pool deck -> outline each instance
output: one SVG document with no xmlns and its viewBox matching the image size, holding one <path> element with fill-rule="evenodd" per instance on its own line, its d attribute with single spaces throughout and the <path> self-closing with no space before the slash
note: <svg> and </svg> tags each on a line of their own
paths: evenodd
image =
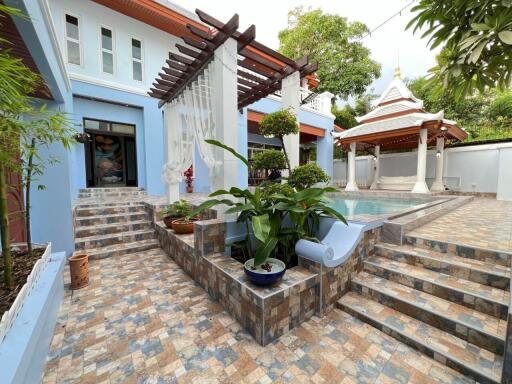
<svg viewBox="0 0 512 384">
<path fill-rule="evenodd" d="M 512 252 L 512 202 L 508 201 L 498 201 L 494 199 L 486 198 L 476 198 L 476 199 L 438 218 L 432 222 L 415 229 L 407 234 L 419 237 L 474 247 L 508 252 Z"/>
</svg>

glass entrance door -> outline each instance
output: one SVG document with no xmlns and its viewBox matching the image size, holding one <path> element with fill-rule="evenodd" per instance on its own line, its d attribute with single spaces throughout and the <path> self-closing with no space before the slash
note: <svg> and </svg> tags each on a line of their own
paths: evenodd
<svg viewBox="0 0 512 384">
<path fill-rule="evenodd" d="M 88 187 L 110 187 L 137 186 L 137 166 L 135 132 L 135 126 L 104 121 L 84 119 L 84 130 L 91 136 L 91 140 L 86 143 L 85 152 L 86 156 L 86 174 Z"/>
</svg>

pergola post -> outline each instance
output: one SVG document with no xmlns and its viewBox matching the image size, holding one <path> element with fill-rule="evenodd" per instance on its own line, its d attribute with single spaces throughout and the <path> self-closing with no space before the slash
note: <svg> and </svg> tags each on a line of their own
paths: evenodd
<svg viewBox="0 0 512 384">
<path fill-rule="evenodd" d="M 418 150 L 417 173 L 417 180 L 411 192 L 416 193 L 429 193 L 429 190 L 426 184 L 426 171 L 427 149 L 427 144 L 428 132 L 426 128 L 421 128 L 420 132 L 418 144 Z"/>
<path fill-rule="evenodd" d="M 296 71 L 291 74 L 282 80 L 282 109 L 289 109 L 299 120 L 300 96 L 300 71 Z M 284 143 L 290 163 L 291 170 L 299 165 L 299 155 L 300 133 L 293 135 L 288 135 L 284 137 Z"/>
<path fill-rule="evenodd" d="M 435 179 L 431 187 L 431 191 L 436 192 L 444 191 L 445 187 L 443 181 L 443 174 L 444 152 L 444 137 L 437 137 L 436 142 L 436 164 Z"/>
<path fill-rule="evenodd" d="M 356 182 L 355 169 L 356 146 L 356 142 L 352 142 L 351 144 L 350 142 L 350 150 L 348 153 L 348 177 L 347 184 L 345 190 L 348 191 L 357 191 L 359 190 Z"/>
<path fill-rule="evenodd" d="M 170 108 L 166 106 L 164 118 L 165 118 L 164 131 L 165 144 L 164 159 L 166 163 L 169 163 L 176 149 L 175 138 L 179 133 L 178 126 L 181 125 L 179 112 L 177 108 Z M 167 181 L 166 186 L 166 190 L 167 202 L 170 204 L 180 199 L 179 186 L 179 180 L 174 180 L 172 181 Z"/>
<path fill-rule="evenodd" d="M 378 182 L 380 171 L 380 145 L 376 145 L 374 149 L 374 157 L 375 155 L 374 162 L 374 171 L 372 185 L 371 183 L 370 189 L 373 190 L 378 189 Z"/>
<path fill-rule="evenodd" d="M 216 139 L 224 144 L 239 151 L 239 142 L 237 100 L 238 102 L 237 87 L 237 44 L 236 40 L 232 38 L 228 38 L 216 51 L 214 60 L 215 64 L 215 76 L 213 84 L 215 91 L 215 119 Z M 242 173 L 241 167 L 246 167 L 243 163 L 228 152 L 216 147 L 216 159 L 223 164 L 217 175 L 212 180 L 212 186 L 213 190 L 220 189 L 228 189 L 234 186 L 239 187 L 244 182 L 241 178 Z M 245 171 L 245 183 L 247 178 L 247 168 Z"/>
</svg>

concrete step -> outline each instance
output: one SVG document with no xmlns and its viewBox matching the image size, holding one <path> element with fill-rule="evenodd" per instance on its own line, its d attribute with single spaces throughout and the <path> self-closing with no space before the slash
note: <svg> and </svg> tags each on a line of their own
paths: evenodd
<svg viewBox="0 0 512 384">
<path fill-rule="evenodd" d="M 107 258 L 108 257 L 114 257 L 129 253 L 135 253 L 157 248 L 161 246 L 160 245 L 157 239 L 148 239 L 144 240 L 138 241 L 112 245 L 89 249 L 87 251 L 91 260 Z"/>
<path fill-rule="evenodd" d="M 121 224 L 128 223 L 134 221 L 149 220 L 149 216 L 147 212 L 143 212 L 127 213 L 122 213 L 102 215 L 79 217 L 75 217 L 75 228 L 98 225 L 111 224 Z"/>
<path fill-rule="evenodd" d="M 486 314 L 494 316 L 502 319 L 506 319 L 509 301 L 509 292 L 499 289 L 455 277 L 386 258 L 377 256 L 372 256 L 364 261 L 364 270 L 370 273 L 431 294 Z"/>
<path fill-rule="evenodd" d="M 454 335 L 466 341 L 495 353 L 502 355 L 504 350 L 507 322 L 435 296 L 377 276 L 369 274 L 363 271 L 354 277 L 351 282 L 352 290 L 364 296 L 437 328 Z"/>
<path fill-rule="evenodd" d="M 352 315 L 357 317 L 406 344 L 419 350 L 434 359 L 468 376 L 472 377 L 480 383 L 500 384 L 501 376 L 503 362 L 502 357 L 463 340 L 451 334 L 431 326 L 375 301 L 362 296 L 355 292 L 349 292 L 338 301 L 338 307 Z"/>
<path fill-rule="evenodd" d="M 115 234 L 123 232 L 130 232 L 144 230 L 148 230 L 152 228 L 150 220 L 133 220 L 128 222 L 122 223 L 97 224 L 93 225 L 75 227 L 75 239 L 97 236 L 111 234 Z"/>
<path fill-rule="evenodd" d="M 141 230 L 119 233 L 100 235 L 75 239 L 75 249 L 80 250 L 84 250 L 103 247 L 112 245 L 117 244 L 127 243 L 144 240 L 153 239 L 156 237 L 154 229 L 144 229 Z"/>
<path fill-rule="evenodd" d="M 79 218 L 84 217 L 96 216 L 101 215 L 108 215 L 136 213 L 142 213 L 146 212 L 144 204 L 139 203 L 129 204 L 125 204 L 119 205 L 98 205 L 87 207 L 77 207 L 75 211 L 75 217 Z"/>
<path fill-rule="evenodd" d="M 404 236 L 404 244 L 418 248 L 433 250 L 442 253 L 450 253 L 450 254 L 466 258 L 478 260 L 489 263 L 501 265 L 507 267 L 511 266 L 512 258 L 512 253 L 497 250 L 487 249 L 483 249 L 462 244 L 447 242 L 415 236 L 407 235 Z"/>
<path fill-rule="evenodd" d="M 497 264 L 459 256 L 448 253 L 443 253 L 428 249 L 417 248 L 407 245 L 402 246 L 384 243 L 378 243 L 375 247 L 375 254 L 384 257 L 391 259 L 460 278 L 482 284 L 505 290 L 509 288 L 510 282 L 511 268 Z"/>
</svg>

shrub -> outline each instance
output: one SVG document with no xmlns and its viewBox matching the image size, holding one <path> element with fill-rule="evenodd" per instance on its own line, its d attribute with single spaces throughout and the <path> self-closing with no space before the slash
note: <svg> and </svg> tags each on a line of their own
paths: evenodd
<svg viewBox="0 0 512 384">
<path fill-rule="evenodd" d="M 193 206 L 183 199 L 175 202 L 164 208 L 161 214 L 161 218 L 170 217 L 180 218 L 188 216 L 192 212 Z"/>
<path fill-rule="evenodd" d="M 281 194 L 288 197 L 292 196 L 295 192 L 293 188 L 287 183 L 281 184 L 283 183 L 277 183 L 273 182 L 275 183 L 269 183 L 263 187 L 262 192 L 262 199 L 267 200 L 268 200 L 270 196 L 277 194 Z"/>
<path fill-rule="evenodd" d="M 497 95 L 496 99 L 492 101 L 489 110 L 489 115 L 491 119 L 498 120 L 499 117 L 506 118 L 512 118 L 512 91 L 507 91 L 509 92 L 504 92 Z"/>
<path fill-rule="evenodd" d="M 271 149 L 259 153 L 252 159 L 253 167 L 260 170 L 274 170 L 287 169 L 286 160 L 283 152 L 275 149 Z"/>
<path fill-rule="evenodd" d="M 310 187 L 317 183 L 324 182 L 328 182 L 331 178 L 315 163 L 310 163 L 303 165 L 299 166 L 293 169 L 288 179 L 288 182 L 290 185 L 298 190 L 302 190 Z"/>
<path fill-rule="evenodd" d="M 284 109 L 265 115 L 260 123 L 260 133 L 264 136 L 272 136 L 280 138 L 283 136 L 291 134 L 297 134 L 299 131 L 299 129 L 295 115 L 288 110 L 289 109 Z"/>
</svg>

